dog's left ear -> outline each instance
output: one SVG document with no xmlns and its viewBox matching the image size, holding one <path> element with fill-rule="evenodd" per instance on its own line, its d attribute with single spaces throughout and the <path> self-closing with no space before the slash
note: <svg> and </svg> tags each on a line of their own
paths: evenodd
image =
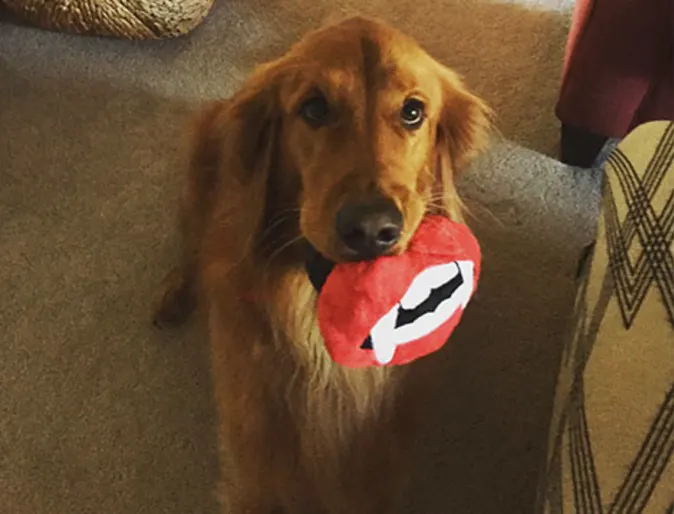
<svg viewBox="0 0 674 514">
<path fill-rule="evenodd" d="M 485 101 L 469 91 L 461 79 L 451 70 L 441 65 L 440 74 L 442 89 L 442 99 L 443 105 L 437 129 L 437 143 L 441 150 L 447 152 L 454 174 L 460 173 L 475 156 L 486 148 L 492 124 L 492 111 Z"/>
<path fill-rule="evenodd" d="M 445 197 L 447 205 L 455 205 L 456 191 L 454 185 L 456 179 L 471 161 L 476 156 L 487 147 L 490 132 L 492 125 L 492 111 L 484 101 L 469 91 L 460 78 L 451 70 L 438 64 L 442 95 L 442 108 L 438 121 L 436 133 L 436 175 L 437 187 Z"/>
</svg>

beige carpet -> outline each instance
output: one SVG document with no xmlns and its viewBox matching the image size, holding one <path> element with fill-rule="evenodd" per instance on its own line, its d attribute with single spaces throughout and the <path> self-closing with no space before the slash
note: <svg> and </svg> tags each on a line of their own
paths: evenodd
<svg viewBox="0 0 674 514">
<path fill-rule="evenodd" d="M 190 38 L 170 42 L 143 44 L 69 37 L 0 24 L 0 425 L 0 514 L 210 514 L 216 512 L 213 492 L 216 470 L 207 356 L 202 340 L 191 328 L 176 334 L 156 334 L 146 321 L 153 292 L 175 250 L 171 208 L 179 174 L 177 137 L 187 110 L 195 100 L 230 93 L 255 61 L 278 53 L 298 34 L 331 14 L 335 4 L 320 0 L 220 0 L 208 22 Z M 496 107 L 504 136 L 533 150 L 502 142 L 473 168 L 462 187 L 477 212 L 476 229 L 485 249 L 483 286 L 448 352 L 441 356 L 443 385 L 432 398 L 437 415 L 420 444 L 407 513 L 516 514 L 530 512 L 546 434 L 562 328 L 570 306 L 575 260 L 581 247 L 591 239 L 597 199 L 595 176 L 566 168 L 534 151 L 555 152 L 557 127 L 552 111 L 557 88 L 570 0 L 487 4 L 480 1 L 374 0 L 366 10 L 384 16 L 419 38 L 433 53 L 465 74 L 470 84 Z"/>
</svg>

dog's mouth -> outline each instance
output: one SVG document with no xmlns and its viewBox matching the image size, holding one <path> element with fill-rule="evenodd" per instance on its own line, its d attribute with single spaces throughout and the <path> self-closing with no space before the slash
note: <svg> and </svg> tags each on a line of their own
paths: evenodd
<svg viewBox="0 0 674 514">
<path fill-rule="evenodd" d="M 338 262 L 328 257 L 316 249 L 311 243 L 307 241 L 304 248 L 305 267 L 308 277 L 316 292 L 320 293 L 329 275 L 337 264 Z M 352 263 L 359 262 L 366 262 L 380 257 L 393 256 L 397 255 L 402 252 L 396 247 L 386 254 L 381 256 L 370 259 L 358 258 L 350 258 L 347 254 L 341 262 L 348 262 Z"/>
<path fill-rule="evenodd" d="M 375 357 L 380 364 L 387 364 L 393 357 L 397 347 L 419 339 L 433 332 L 454 316 L 460 310 L 465 309 L 473 290 L 474 262 L 467 260 L 461 260 L 428 267 L 417 274 L 400 301 L 375 323 L 368 336 L 362 344 L 361 349 L 374 351 Z"/>
<path fill-rule="evenodd" d="M 393 257 L 404 253 L 407 249 L 410 237 L 403 233 L 400 241 L 383 254 L 370 257 L 365 257 L 361 254 L 344 251 L 340 251 L 336 258 L 331 257 L 320 251 L 314 245 L 308 237 L 304 236 L 304 261 L 305 267 L 308 277 L 316 292 L 320 293 L 330 273 L 338 263 L 351 263 L 371 261 L 383 257 Z"/>
<path fill-rule="evenodd" d="M 317 292 L 321 291 L 329 275 L 337 263 L 325 256 L 320 252 L 311 244 L 307 241 L 305 251 L 305 268 L 311 283 Z"/>
</svg>

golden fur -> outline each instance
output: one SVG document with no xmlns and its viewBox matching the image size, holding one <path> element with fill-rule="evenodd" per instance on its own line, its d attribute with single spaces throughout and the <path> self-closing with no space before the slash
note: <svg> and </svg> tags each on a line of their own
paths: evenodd
<svg viewBox="0 0 674 514">
<path fill-rule="evenodd" d="M 187 184 L 181 203 L 181 224 L 185 251 L 180 265 L 169 274 L 155 317 L 161 325 L 183 321 L 197 302 L 209 328 L 215 396 L 218 410 L 226 510 L 232 514 L 310 513 L 369 514 L 393 512 L 405 472 L 403 456 L 410 443 L 415 401 L 404 384 L 408 367 L 352 370 L 334 365 L 324 348 L 315 317 L 316 296 L 303 269 L 303 245 L 307 242 L 337 262 L 345 258 L 333 227 L 337 209 L 349 198 L 366 198 L 375 192 L 393 200 L 404 216 L 403 236 L 394 251 L 402 252 L 425 212 L 434 211 L 458 219 L 462 213 L 454 185 L 455 176 L 486 143 L 490 112 L 481 100 L 468 91 L 454 72 L 436 62 L 410 38 L 377 21 L 356 17 L 310 32 L 284 56 L 259 68 L 230 100 L 209 104 L 196 119 Z M 310 126 L 297 113 L 303 101 L 319 93 L 330 105 L 330 122 L 318 128 Z M 425 102 L 424 124 L 415 132 L 401 128 L 398 117 L 402 103 L 411 95 Z"/>
</svg>

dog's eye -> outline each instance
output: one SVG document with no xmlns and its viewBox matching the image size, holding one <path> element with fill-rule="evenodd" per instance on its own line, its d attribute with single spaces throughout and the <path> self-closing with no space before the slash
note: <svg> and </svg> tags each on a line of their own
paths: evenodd
<svg viewBox="0 0 674 514">
<path fill-rule="evenodd" d="M 418 129 L 423 123 L 425 116 L 425 104 L 420 100 L 412 98 L 405 101 L 401 110 L 400 115 L 403 124 L 407 129 L 414 130 Z"/>
<path fill-rule="evenodd" d="M 330 112 L 327 100 L 322 96 L 315 96 L 303 102 L 300 107 L 299 112 L 300 115 L 306 123 L 313 127 L 319 127 L 327 123 Z"/>
</svg>

